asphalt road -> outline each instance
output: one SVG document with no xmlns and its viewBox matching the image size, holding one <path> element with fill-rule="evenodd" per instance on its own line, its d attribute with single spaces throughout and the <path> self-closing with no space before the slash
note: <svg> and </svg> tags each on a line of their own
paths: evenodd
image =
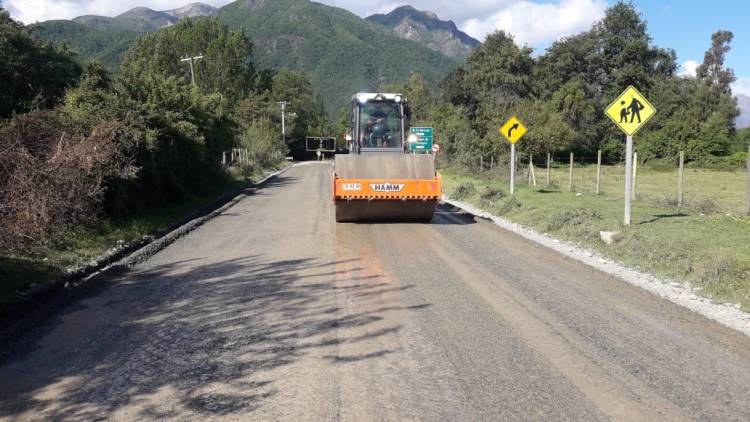
<svg viewBox="0 0 750 422">
<path fill-rule="evenodd" d="M 432 224 L 335 224 L 330 189 L 331 165 L 317 163 L 294 168 L 131 271 L 108 281 L 15 343 L 2 345 L 6 357 L 0 368 L 0 419 L 37 420 L 153 419 L 314 420 L 750 420 L 750 339 L 614 278 L 567 259 L 487 223 L 441 208 Z"/>
</svg>

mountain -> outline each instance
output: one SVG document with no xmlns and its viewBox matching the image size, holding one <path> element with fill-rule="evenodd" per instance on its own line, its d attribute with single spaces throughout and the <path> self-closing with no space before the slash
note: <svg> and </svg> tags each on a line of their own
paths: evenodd
<svg viewBox="0 0 750 422">
<path fill-rule="evenodd" d="M 740 110 L 740 115 L 736 119 L 735 123 L 737 128 L 740 129 L 750 127 L 750 96 L 743 94 L 736 95 L 738 106 Z"/>
<path fill-rule="evenodd" d="M 377 14 L 367 17 L 367 20 L 392 29 L 402 38 L 418 42 L 423 44 L 450 57 L 462 59 L 466 57 L 472 49 L 478 46 L 480 42 L 457 28 L 454 22 L 440 20 L 434 12 L 417 10 L 407 5 L 396 8 L 388 14 Z"/>
<path fill-rule="evenodd" d="M 54 20 L 32 25 L 31 28 L 34 33 L 41 38 L 57 42 L 67 42 L 73 50 L 77 52 L 81 61 L 95 60 L 101 63 L 106 67 L 113 70 L 118 68 L 124 54 L 129 48 L 133 41 L 143 34 L 139 32 L 111 29 L 99 29 L 101 25 L 93 26 L 67 20 Z"/>
<path fill-rule="evenodd" d="M 178 19 L 189 17 L 194 17 L 207 16 L 211 15 L 215 13 L 217 9 L 214 7 L 206 4 L 200 3 L 194 3 L 175 9 L 164 12 Z"/>
<path fill-rule="evenodd" d="M 150 32 L 166 26 L 172 25 L 182 18 L 187 17 L 195 17 L 213 15 L 217 9 L 211 6 L 200 3 L 194 3 L 177 9 L 164 11 L 157 11 L 143 7 L 137 7 L 115 17 L 110 17 L 91 15 L 82 16 L 73 19 L 74 22 L 88 26 L 100 30 L 111 30 L 141 32 Z"/>
<path fill-rule="evenodd" d="M 258 68 L 302 70 L 307 74 L 316 92 L 324 99 L 328 112 L 332 115 L 348 104 L 352 94 L 359 91 L 375 91 L 386 85 L 406 82 L 413 72 L 420 72 L 428 83 L 435 86 L 457 65 L 457 61 L 416 42 L 400 38 L 390 29 L 361 18 L 346 10 L 306 0 L 239 0 L 213 12 L 217 16 L 234 29 L 242 30 L 256 43 L 254 62 Z M 68 42 L 80 55 L 81 59 L 98 58 L 113 69 L 118 66 L 124 47 L 128 45 L 141 33 L 156 29 L 162 25 L 165 12 L 155 12 L 148 9 L 138 8 L 114 18 L 115 26 L 107 19 L 77 18 L 72 21 L 51 21 L 33 25 L 37 34 L 46 39 Z"/>
<path fill-rule="evenodd" d="M 259 68 L 287 68 L 305 71 L 309 77 L 316 91 L 323 96 L 330 112 L 338 111 L 338 107 L 345 106 L 354 92 L 378 90 L 385 84 L 406 82 L 413 72 L 419 72 L 434 87 L 459 63 L 454 60 L 415 42 L 400 38 L 389 29 L 365 20 L 346 10 L 306 0 L 241 0 L 221 8 L 217 15 L 233 28 L 245 30 L 256 43 L 256 58 Z"/>
</svg>

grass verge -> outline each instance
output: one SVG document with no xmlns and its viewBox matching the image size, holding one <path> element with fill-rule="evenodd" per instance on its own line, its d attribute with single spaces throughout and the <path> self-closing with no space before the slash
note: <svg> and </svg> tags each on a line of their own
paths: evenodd
<svg viewBox="0 0 750 422">
<path fill-rule="evenodd" d="M 645 187 L 645 194 L 638 197 L 634 204 L 631 227 L 623 226 L 623 195 L 620 188 L 616 189 L 617 181 L 611 180 L 606 185 L 605 194 L 594 195 L 579 180 L 577 192 L 567 192 L 567 180 L 563 189 L 559 189 L 560 183 L 554 180 L 550 186 L 544 186 L 544 176 L 536 178 L 542 182 L 539 187 L 519 186 L 513 196 L 507 194 L 508 188 L 505 181 L 496 180 L 488 176 L 476 176 L 454 169 L 443 169 L 444 190 L 449 197 L 470 203 L 491 213 L 551 235 L 597 251 L 630 266 L 663 277 L 690 282 L 706 296 L 717 302 L 739 303 L 744 311 L 750 311 L 750 218 L 723 212 L 739 199 L 728 197 L 726 185 L 710 184 L 716 176 L 713 171 L 703 174 L 696 170 L 691 174 L 697 186 L 702 186 L 702 201 L 688 202 L 688 206 L 678 208 L 675 201 L 665 200 Z M 600 230 L 612 230 L 621 232 L 620 240 L 612 245 L 606 245 L 599 237 Z M 652 172 L 648 180 L 659 182 L 658 172 Z M 609 168 L 609 174 L 615 175 L 617 168 Z M 737 178 L 737 174 L 730 174 L 729 178 Z M 714 195 L 712 189 L 717 192 L 718 200 Z M 672 174 L 662 177 L 671 179 Z"/>
</svg>

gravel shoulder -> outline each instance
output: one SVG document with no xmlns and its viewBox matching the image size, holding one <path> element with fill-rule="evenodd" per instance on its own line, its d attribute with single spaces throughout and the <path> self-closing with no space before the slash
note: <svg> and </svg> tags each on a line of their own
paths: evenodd
<svg viewBox="0 0 750 422">
<path fill-rule="evenodd" d="M 502 228 L 532 241 L 570 258 L 596 269 L 604 272 L 676 304 L 698 313 L 725 326 L 750 336 L 750 313 L 743 312 L 738 304 L 724 303 L 715 303 L 700 295 L 696 289 L 688 283 L 657 277 L 651 274 L 636 270 L 596 252 L 533 230 L 529 228 L 498 216 L 493 215 L 468 203 L 444 198 L 446 203 L 459 208 L 474 215 L 485 219 Z"/>
</svg>

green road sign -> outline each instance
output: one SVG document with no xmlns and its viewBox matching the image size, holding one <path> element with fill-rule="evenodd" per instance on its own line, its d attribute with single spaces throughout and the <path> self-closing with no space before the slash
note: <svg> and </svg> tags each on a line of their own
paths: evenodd
<svg viewBox="0 0 750 422">
<path fill-rule="evenodd" d="M 432 150 L 433 142 L 433 128 L 429 127 L 410 127 L 410 134 L 408 138 L 408 146 L 410 151 L 417 152 L 429 152 Z"/>
</svg>

